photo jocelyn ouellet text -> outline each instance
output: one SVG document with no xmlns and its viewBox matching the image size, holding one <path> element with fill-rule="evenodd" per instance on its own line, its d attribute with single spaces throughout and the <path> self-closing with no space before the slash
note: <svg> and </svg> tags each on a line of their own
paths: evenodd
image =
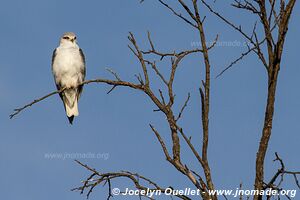
<svg viewBox="0 0 300 200">
<path fill-rule="evenodd" d="M 118 188 L 114 188 L 112 189 L 112 193 L 113 195 L 134 196 L 146 196 L 151 198 L 151 197 L 164 195 L 169 196 L 176 196 L 180 195 L 189 196 L 200 196 L 202 192 L 201 190 L 197 189 L 186 188 L 184 189 L 177 189 L 167 188 L 164 190 L 154 190 L 152 189 L 142 190 L 125 188 L 125 191 L 123 192 Z M 245 190 L 238 188 L 234 189 L 236 190 L 227 190 L 225 189 L 208 191 L 206 192 L 210 195 L 224 196 L 231 196 L 235 198 L 237 198 L 241 196 L 255 196 L 253 195 L 259 194 L 263 196 L 288 196 L 292 198 L 296 197 L 296 190 L 279 190 L 281 191 L 271 189 L 263 190 L 260 191 L 256 190 Z"/>
</svg>

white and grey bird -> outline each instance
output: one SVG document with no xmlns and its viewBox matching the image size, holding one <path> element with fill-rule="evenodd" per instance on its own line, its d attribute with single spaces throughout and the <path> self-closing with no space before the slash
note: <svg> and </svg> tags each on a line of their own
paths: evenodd
<svg viewBox="0 0 300 200">
<path fill-rule="evenodd" d="M 67 117 L 72 125 L 74 117 L 79 115 L 78 108 L 78 101 L 84 86 L 78 84 L 83 82 L 85 78 L 86 71 L 85 64 L 85 58 L 83 52 L 77 44 L 76 35 L 71 32 L 67 32 L 60 38 L 60 42 L 58 47 L 54 50 L 52 58 L 52 70 L 57 89 L 59 90 L 63 88 L 67 88 L 60 94 L 60 96 L 63 102 Z"/>
</svg>

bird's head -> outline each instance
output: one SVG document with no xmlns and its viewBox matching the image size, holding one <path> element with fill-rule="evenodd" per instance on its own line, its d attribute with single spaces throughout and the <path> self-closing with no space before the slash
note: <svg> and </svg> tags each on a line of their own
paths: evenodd
<svg viewBox="0 0 300 200">
<path fill-rule="evenodd" d="M 63 45 L 68 45 L 73 46 L 71 45 L 76 45 L 77 40 L 75 39 L 77 39 L 75 34 L 72 32 L 68 32 L 64 33 L 60 40 L 60 44 Z"/>
</svg>

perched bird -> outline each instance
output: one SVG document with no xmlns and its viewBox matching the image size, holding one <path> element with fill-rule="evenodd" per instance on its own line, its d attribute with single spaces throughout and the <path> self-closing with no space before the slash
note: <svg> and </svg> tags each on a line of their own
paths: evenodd
<svg viewBox="0 0 300 200">
<path fill-rule="evenodd" d="M 58 47 L 54 50 L 52 58 L 52 71 L 56 85 L 57 89 L 59 90 L 63 88 L 67 88 L 60 94 L 60 98 L 62 99 L 66 113 L 71 125 L 73 122 L 74 116 L 79 116 L 78 107 L 78 101 L 84 86 L 77 86 L 84 81 L 86 72 L 85 63 L 85 57 L 82 51 L 77 44 L 76 35 L 71 32 L 67 32 L 60 38 L 60 42 Z"/>
</svg>

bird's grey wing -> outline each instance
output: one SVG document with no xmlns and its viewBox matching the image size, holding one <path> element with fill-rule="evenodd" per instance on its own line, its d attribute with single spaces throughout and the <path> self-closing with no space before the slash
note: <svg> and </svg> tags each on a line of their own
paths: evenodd
<svg viewBox="0 0 300 200">
<path fill-rule="evenodd" d="M 53 52 L 52 57 L 52 71 L 54 76 L 54 80 L 56 85 L 57 90 L 60 90 L 62 88 L 59 82 L 56 81 L 55 73 L 53 71 L 53 65 L 57 54 L 57 50 L 56 48 Z M 64 101 L 63 93 L 59 93 L 60 98 Z"/>
<path fill-rule="evenodd" d="M 80 56 L 83 63 L 83 68 L 80 69 L 80 73 L 83 78 L 81 79 L 84 80 L 85 80 L 86 72 L 85 61 L 85 57 L 83 52 L 82 49 L 79 49 Z M 81 86 L 78 86 L 78 98 L 79 98 L 81 94 L 83 89 L 83 85 L 79 85 Z"/>
<path fill-rule="evenodd" d="M 52 71 L 54 78 L 55 83 L 58 90 L 62 88 L 61 87 L 60 84 L 56 81 L 56 77 L 54 76 L 56 76 L 53 68 L 54 62 L 57 54 L 57 50 L 56 49 L 53 51 L 52 58 L 52 62 L 51 67 L 52 65 Z"/>
</svg>

